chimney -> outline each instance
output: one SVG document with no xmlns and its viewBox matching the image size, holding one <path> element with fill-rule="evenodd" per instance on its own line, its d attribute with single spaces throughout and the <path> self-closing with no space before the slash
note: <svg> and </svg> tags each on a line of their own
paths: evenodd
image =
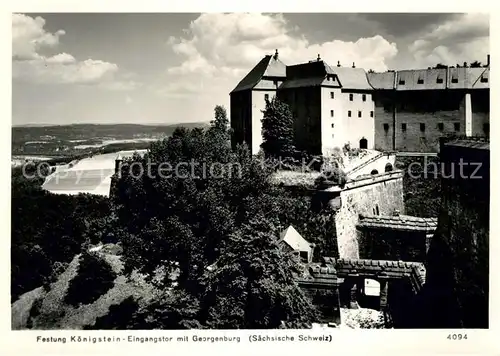
<svg viewBox="0 0 500 356">
<path fill-rule="evenodd" d="M 337 67 L 341 67 L 340 61 L 338 61 Z"/>
<path fill-rule="evenodd" d="M 353 62 L 352 67 L 352 68 L 356 68 L 355 63 L 356 62 Z"/>
<path fill-rule="evenodd" d="M 491 66 L 490 65 L 490 54 L 488 54 L 487 57 L 487 67 Z"/>
<path fill-rule="evenodd" d="M 466 68 L 468 67 L 467 62 L 464 62 L 463 67 Z M 457 66 L 458 68 L 458 65 Z"/>
<path fill-rule="evenodd" d="M 320 54 L 318 54 L 317 59 L 317 61 L 321 61 Z"/>
<path fill-rule="evenodd" d="M 399 210 L 395 209 L 393 213 L 393 216 L 398 217 L 400 216 L 400 214 Z"/>
<path fill-rule="evenodd" d="M 275 50 L 274 59 L 277 60 L 279 55 L 278 53 L 278 49 Z"/>
</svg>

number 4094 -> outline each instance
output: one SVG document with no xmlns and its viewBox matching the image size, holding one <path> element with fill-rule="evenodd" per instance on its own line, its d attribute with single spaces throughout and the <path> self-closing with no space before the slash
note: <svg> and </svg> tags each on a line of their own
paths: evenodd
<svg viewBox="0 0 500 356">
<path fill-rule="evenodd" d="M 467 334 L 449 334 L 447 337 L 448 340 L 467 340 Z"/>
</svg>

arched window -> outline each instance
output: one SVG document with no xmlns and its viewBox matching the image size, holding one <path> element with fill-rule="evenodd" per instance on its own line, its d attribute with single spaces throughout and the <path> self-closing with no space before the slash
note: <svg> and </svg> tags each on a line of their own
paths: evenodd
<svg viewBox="0 0 500 356">
<path fill-rule="evenodd" d="M 385 166 L 385 172 L 391 172 L 393 170 L 393 166 L 389 163 L 388 162 Z"/>
<path fill-rule="evenodd" d="M 371 171 L 371 175 L 377 175 L 378 173 L 378 171 L 374 169 L 374 170 Z"/>
<path fill-rule="evenodd" d="M 368 143 L 367 139 L 363 138 L 359 141 L 359 148 L 362 149 L 367 149 Z"/>
</svg>

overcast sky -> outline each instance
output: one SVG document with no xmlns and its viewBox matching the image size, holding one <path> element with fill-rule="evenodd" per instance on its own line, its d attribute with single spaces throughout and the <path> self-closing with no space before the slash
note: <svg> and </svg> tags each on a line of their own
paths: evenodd
<svg viewBox="0 0 500 356">
<path fill-rule="evenodd" d="M 382 71 L 389 69 L 423 68 L 440 63 L 453 65 L 478 60 L 484 63 L 489 49 L 489 17 L 483 14 L 240 14 L 59 14 L 14 14 L 12 58 L 13 84 L 13 124 L 43 123 L 48 124 L 93 123 L 168 123 L 208 121 L 212 118 L 214 105 L 223 104 L 229 111 L 229 93 L 243 76 L 266 54 L 273 54 L 276 47 L 284 64 L 293 64 L 315 59 L 319 53 L 321 58 L 333 65 L 339 61 L 344 64 Z"/>
</svg>

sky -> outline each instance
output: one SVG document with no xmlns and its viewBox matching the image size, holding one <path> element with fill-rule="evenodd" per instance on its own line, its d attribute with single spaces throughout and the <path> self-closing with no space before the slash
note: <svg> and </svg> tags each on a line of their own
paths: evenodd
<svg viewBox="0 0 500 356">
<path fill-rule="evenodd" d="M 340 14 L 336 13 L 287 13 L 283 14 L 257 13 L 170 13 L 113 14 L 105 13 L 28 13 L 12 15 L 12 125 L 42 124 L 107 123 L 169 124 L 212 120 L 215 105 L 224 105 L 229 112 L 229 93 L 248 72 L 267 54 L 273 54 L 277 48 L 281 60 L 288 65 L 301 63 L 317 58 L 318 54 L 328 63 L 360 67 L 377 71 L 423 68 L 440 63 L 452 65 L 478 60 L 484 64 L 489 50 L 489 14 L 408 13 L 404 14 L 390 13 Z"/>
</svg>

